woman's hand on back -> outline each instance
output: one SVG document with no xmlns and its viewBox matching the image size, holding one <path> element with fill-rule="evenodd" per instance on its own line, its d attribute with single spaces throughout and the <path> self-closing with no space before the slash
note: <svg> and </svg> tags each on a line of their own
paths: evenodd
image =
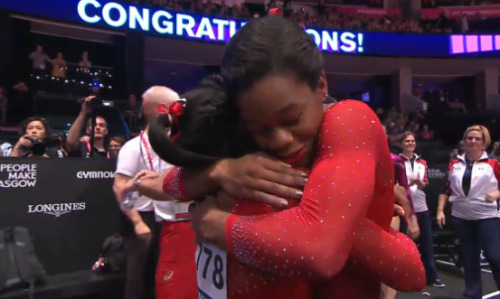
<svg viewBox="0 0 500 299">
<path fill-rule="evenodd" d="M 287 199 L 296 199 L 300 200 L 303 194 L 302 190 L 307 180 L 307 172 L 294 169 L 291 166 L 264 154 L 250 154 L 237 159 L 224 159 L 217 163 L 212 174 L 213 177 L 224 191 L 237 198 L 241 198 L 258 201 L 277 207 L 286 207 L 288 204 Z"/>
</svg>

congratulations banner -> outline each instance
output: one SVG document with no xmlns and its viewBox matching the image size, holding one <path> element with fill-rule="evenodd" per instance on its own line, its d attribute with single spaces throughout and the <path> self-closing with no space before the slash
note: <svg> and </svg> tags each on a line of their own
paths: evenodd
<svg viewBox="0 0 500 299">
<path fill-rule="evenodd" d="M 203 16 L 168 10 L 128 4 L 105 0 L 18 0 L 0 2 L 0 6 L 14 12 L 67 22 L 117 30 L 143 32 L 144 34 L 216 43 L 226 43 L 248 21 Z M 477 36 L 472 37 L 459 35 L 433 35 L 342 31 L 317 28 L 305 28 L 306 32 L 313 37 L 320 50 L 324 52 L 354 55 L 383 56 L 433 57 L 468 56 L 495 56 L 499 54 L 500 42 L 497 47 L 497 37 L 486 38 Z M 463 40 L 463 52 L 459 40 Z M 473 40 L 478 40 L 476 49 Z"/>
</svg>

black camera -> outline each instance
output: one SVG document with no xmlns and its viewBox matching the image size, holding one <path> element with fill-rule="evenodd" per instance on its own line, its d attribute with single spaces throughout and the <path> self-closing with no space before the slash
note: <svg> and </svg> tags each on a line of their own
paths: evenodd
<svg viewBox="0 0 500 299">
<path fill-rule="evenodd" d="M 25 137 L 32 142 L 30 147 L 31 153 L 35 156 L 42 156 L 46 153 L 47 145 L 45 141 L 43 140 L 37 139 L 33 137 Z"/>
<path fill-rule="evenodd" d="M 101 100 L 103 99 L 97 96 L 91 100 L 89 104 L 89 105 L 93 112 L 94 111 L 98 111 L 106 107 L 113 107 L 114 105 L 115 104 L 111 101 Z M 85 98 L 81 100 L 82 102 L 86 99 Z"/>
<path fill-rule="evenodd" d="M 90 106 L 92 110 L 96 110 L 102 108 L 103 106 L 103 100 L 101 98 L 97 97 L 96 97 L 90 101 Z"/>
<path fill-rule="evenodd" d="M 49 147 L 59 147 L 60 145 L 60 139 L 56 136 L 50 136 L 44 139 L 43 140 L 28 136 L 29 137 L 25 137 L 30 140 L 32 144 L 29 148 L 33 156 L 38 156 L 40 157 L 46 154 L 48 146 Z"/>
</svg>

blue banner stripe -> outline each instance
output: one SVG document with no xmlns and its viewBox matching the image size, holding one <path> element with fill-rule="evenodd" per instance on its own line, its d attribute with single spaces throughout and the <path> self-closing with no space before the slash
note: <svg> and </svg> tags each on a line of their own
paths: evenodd
<svg viewBox="0 0 500 299">
<path fill-rule="evenodd" d="M 133 5 L 107 0 L 17 0 L 15 1 L 0 1 L 0 7 L 13 11 L 29 15 L 109 29 L 128 31 L 136 31 L 151 35 L 162 36 L 170 38 L 180 38 L 207 42 L 226 43 L 247 21 L 203 16 L 143 6 Z M 319 48 L 324 52 L 352 55 L 383 56 L 434 57 L 446 57 L 457 56 L 452 53 L 451 35 L 386 33 L 378 32 L 360 32 L 329 30 L 318 28 L 306 28 L 307 33 L 312 36 Z M 459 55 L 474 56 L 500 56 L 500 51 L 489 51 Z"/>
</svg>

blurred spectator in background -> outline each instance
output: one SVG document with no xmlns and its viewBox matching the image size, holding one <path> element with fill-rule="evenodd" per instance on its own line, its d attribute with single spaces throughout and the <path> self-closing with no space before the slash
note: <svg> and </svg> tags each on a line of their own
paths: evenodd
<svg viewBox="0 0 500 299">
<path fill-rule="evenodd" d="M 211 0 L 207 0 L 205 4 L 203 5 L 204 9 L 204 14 L 210 16 L 217 16 L 218 10 L 217 5 Z"/>
<path fill-rule="evenodd" d="M 464 142 L 462 139 L 458 144 L 458 151 L 459 155 L 462 155 L 464 152 Z"/>
<path fill-rule="evenodd" d="M 268 13 L 270 9 L 278 8 L 276 1 L 277 0 L 271 0 L 267 3 L 266 7 L 267 5 L 266 9 L 267 7 L 266 11 L 266 15 Z"/>
<path fill-rule="evenodd" d="M 500 161 L 500 142 L 496 141 L 498 142 L 494 142 L 492 150 L 489 156 L 490 159 L 494 159 L 498 161 Z"/>
<path fill-rule="evenodd" d="M 230 7 L 227 5 L 225 1 L 222 1 L 220 7 L 219 15 L 222 17 L 231 17 Z"/>
<path fill-rule="evenodd" d="M 441 88 L 438 91 L 438 98 L 439 102 L 448 102 L 448 96 L 446 92 Z"/>
<path fill-rule="evenodd" d="M 424 124 L 422 129 L 419 134 L 419 138 L 423 140 L 432 140 L 434 137 L 434 131 L 430 130 L 428 125 L 426 124 Z"/>
<path fill-rule="evenodd" d="M 94 148 L 92 149 L 91 141 L 83 142 L 80 141 L 80 134 L 85 123 L 85 119 L 92 113 L 91 105 L 91 101 L 95 99 L 95 96 L 90 96 L 83 99 L 81 110 L 78 116 L 73 123 L 69 130 L 66 142 L 67 149 L 70 156 L 90 158 L 90 153 L 93 152 L 93 158 L 110 158 L 109 152 L 107 150 L 105 144 L 105 139 L 108 133 L 107 120 L 100 116 L 96 116 L 96 122 L 94 130 Z M 90 117 L 87 122 L 85 133 L 90 136 L 92 132 L 92 120 Z"/>
<path fill-rule="evenodd" d="M 464 153 L 463 142 L 463 140 L 462 140 L 458 143 L 457 147 L 452 150 L 450 154 L 450 158 L 449 161 L 451 162 L 453 160 L 458 159 L 456 158 Z"/>
<path fill-rule="evenodd" d="M 115 136 L 115 137 L 110 138 L 108 149 L 111 158 L 117 158 L 119 152 L 125 141 L 123 138 Z"/>
<path fill-rule="evenodd" d="M 66 148 L 66 136 L 64 133 L 60 133 L 56 135 L 59 143 L 59 149 L 64 157 L 69 157 L 68 152 Z"/>
<path fill-rule="evenodd" d="M 128 104 L 127 109 L 125 113 L 125 115 L 127 119 L 130 130 L 137 130 L 138 128 L 140 118 L 141 120 L 142 114 L 142 107 L 137 98 L 134 94 L 130 94 L 128 100 Z"/>
<path fill-rule="evenodd" d="M 465 103 L 461 102 L 459 98 L 457 97 L 456 96 L 453 100 L 448 103 L 448 105 L 451 111 L 454 111 L 458 113 L 467 113 L 466 106 L 465 108 Z"/>
<path fill-rule="evenodd" d="M 92 67 L 92 63 L 89 59 L 87 50 L 82 53 L 82 59 L 79 63 L 79 65 L 81 69 L 82 72 L 87 74 L 90 73 L 90 68 Z"/>
<path fill-rule="evenodd" d="M 32 60 L 32 65 L 33 71 L 35 75 L 41 75 L 45 74 L 46 67 L 46 63 L 50 63 L 51 61 L 49 57 L 43 52 L 43 48 L 41 45 L 37 45 L 36 50 L 30 54 L 29 58 Z"/>
<path fill-rule="evenodd" d="M 414 120 L 410 121 L 407 130 L 411 132 L 415 135 L 417 135 L 419 133 L 420 129 L 420 125 L 417 121 Z"/>
<path fill-rule="evenodd" d="M 7 119 L 7 98 L 4 93 L 2 87 L 0 87 L 0 125 L 4 125 L 6 123 Z"/>
<path fill-rule="evenodd" d="M 292 0 L 284 0 L 283 3 L 282 8 L 284 17 L 288 18 L 292 16 L 293 10 L 292 4 Z"/>
<path fill-rule="evenodd" d="M 66 76 L 66 70 L 67 64 L 63 57 L 63 55 L 60 51 L 57 55 L 57 58 L 53 59 L 52 62 L 53 69 L 52 70 L 52 76 L 54 77 L 61 78 L 65 78 Z"/>
<path fill-rule="evenodd" d="M 454 161 L 452 160 L 456 160 L 459 155 L 458 148 L 457 150 L 456 148 L 452 150 L 449 155 L 449 162 Z"/>
<path fill-rule="evenodd" d="M 10 157 L 12 150 L 12 145 L 10 143 L 6 142 L 0 142 L 0 157 Z"/>
<path fill-rule="evenodd" d="M 465 14 L 463 14 L 460 20 L 461 27 L 460 29 L 461 33 L 467 33 L 469 30 L 469 25 L 467 17 Z"/>
<path fill-rule="evenodd" d="M 14 109 L 13 114 L 15 114 L 13 121 L 17 122 L 28 117 L 32 115 L 32 111 L 33 99 L 31 92 L 27 85 L 23 82 L 19 82 L 13 86 L 12 94 L 9 98 L 12 103 L 11 105 Z"/>
<path fill-rule="evenodd" d="M 319 16 L 322 17 L 326 15 L 326 9 L 325 0 L 318 0 L 318 2 L 316 6 L 316 10 Z"/>
<path fill-rule="evenodd" d="M 250 19 L 250 14 L 244 3 L 240 3 L 242 4 L 236 4 L 232 7 L 233 17 L 239 19 Z"/>
</svg>

